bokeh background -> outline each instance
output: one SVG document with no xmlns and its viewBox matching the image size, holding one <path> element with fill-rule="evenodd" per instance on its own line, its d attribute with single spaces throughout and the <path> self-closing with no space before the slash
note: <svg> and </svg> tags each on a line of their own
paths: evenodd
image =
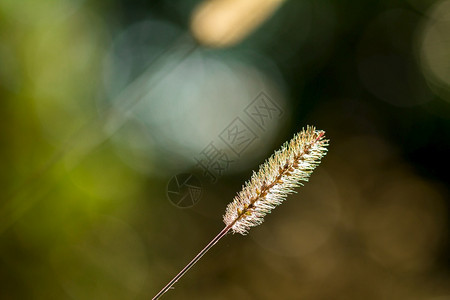
<svg viewBox="0 0 450 300">
<path fill-rule="evenodd" d="M 316 0 L 213 0 L 209 1 L 193 0 L 1 0 L 0 11 L 0 299 L 150 299 L 224 226 L 221 219 L 226 205 L 265 158 L 308 123 L 324 130 L 331 140 L 328 154 L 309 182 L 246 236 L 226 235 L 164 298 L 171 299 L 450 299 L 449 189 L 450 117 L 450 0 L 372 0 L 350 1 Z M 170 179 L 181 173 L 194 174 L 200 183 L 188 196 L 200 200 L 189 209 L 170 202 Z M 227 139 L 227 133 L 240 128 L 247 133 L 236 152 Z"/>
</svg>

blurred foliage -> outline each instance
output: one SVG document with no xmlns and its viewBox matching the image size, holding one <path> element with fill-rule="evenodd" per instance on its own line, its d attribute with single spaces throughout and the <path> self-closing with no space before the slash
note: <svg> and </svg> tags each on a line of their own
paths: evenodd
<svg viewBox="0 0 450 300">
<path fill-rule="evenodd" d="M 326 131 L 331 141 L 329 153 L 309 182 L 246 237 L 226 236 L 165 296 L 169 299 L 450 299 L 449 181 L 448 170 L 450 143 L 450 0 L 375 1 L 287 0 L 240 43 L 226 49 L 210 49 L 190 33 L 190 23 L 201 1 L 161 0 L 155 1 L 131 0 L 1 0 L 0 11 L 0 299 L 149 299 L 222 228 L 221 217 L 227 204 L 265 157 L 307 123 Z M 174 174 L 195 170 L 195 156 L 237 116 L 246 122 L 244 110 L 261 90 L 283 109 L 282 117 L 254 130 L 258 138 L 214 184 L 200 172 L 204 196 L 193 208 L 179 209 L 167 199 L 167 183 Z M 245 24 L 244 19 L 232 24 Z"/>
</svg>

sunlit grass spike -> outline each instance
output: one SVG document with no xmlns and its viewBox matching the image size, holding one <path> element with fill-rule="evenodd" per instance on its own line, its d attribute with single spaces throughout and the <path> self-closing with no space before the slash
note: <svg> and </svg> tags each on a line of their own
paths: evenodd
<svg viewBox="0 0 450 300">
<path fill-rule="evenodd" d="M 170 289 L 204 254 L 224 236 L 231 230 L 234 233 L 247 234 L 250 228 L 259 225 L 264 221 L 264 217 L 285 200 L 288 194 L 293 193 L 295 188 L 301 185 L 308 180 L 312 172 L 319 164 L 322 157 L 326 155 L 327 151 L 328 141 L 324 139 L 324 131 L 316 130 L 315 127 L 310 126 L 295 135 L 290 141 L 285 143 L 280 150 L 276 151 L 265 163 L 261 165 L 257 173 L 253 172 L 251 179 L 244 185 L 242 190 L 227 207 L 223 219 L 226 226 L 203 250 L 174 277 L 153 299 L 157 299 Z"/>
</svg>

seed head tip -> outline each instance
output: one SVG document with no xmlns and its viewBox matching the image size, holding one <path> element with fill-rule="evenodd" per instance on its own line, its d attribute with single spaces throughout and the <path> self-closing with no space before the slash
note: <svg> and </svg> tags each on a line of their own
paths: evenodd
<svg viewBox="0 0 450 300">
<path fill-rule="evenodd" d="M 231 226 L 231 230 L 235 233 L 247 234 L 249 229 L 262 223 L 266 214 L 270 213 L 272 209 L 279 205 L 286 199 L 287 195 L 294 192 L 294 188 L 303 185 L 301 181 L 306 182 L 314 169 L 319 165 L 322 157 L 326 155 L 327 151 L 328 141 L 324 139 L 325 131 L 317 130 L 312 126 L 307 126 L 307 128 L 296 134 L 290 141 L 286 143 L 260 166 L 258 173 L 253 172 L 251 179 L 244 185 L 242 190 L 236 195 L 234 199 L 227 207 L 224 217 L 224 221 L 227 226 Z"/>
</svg>

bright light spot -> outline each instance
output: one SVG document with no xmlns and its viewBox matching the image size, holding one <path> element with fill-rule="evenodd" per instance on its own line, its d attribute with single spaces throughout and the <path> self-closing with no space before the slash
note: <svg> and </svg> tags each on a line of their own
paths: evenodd
<svg viewBox="0 0 450 300">
<path fill-rule="evenodd" d="M 195 37 L 203 44 L 216 47 L 224 47 L 231 46 L 239 42 L 247 36 L 262 23 L 271 16 L 278 7 L 284 0 L 215 0 L 202 2 L 195 12 L 192 18 L 191 28 Z"/>
<path fill-rule="evenodd" d="M 450 101 L 450 1 L 441 1 L 432 7 L 427 20 L 424 25 L 420 40 L 422 68 L 430 84 L 430 86 L 436 94 Z"/>
</svg>

